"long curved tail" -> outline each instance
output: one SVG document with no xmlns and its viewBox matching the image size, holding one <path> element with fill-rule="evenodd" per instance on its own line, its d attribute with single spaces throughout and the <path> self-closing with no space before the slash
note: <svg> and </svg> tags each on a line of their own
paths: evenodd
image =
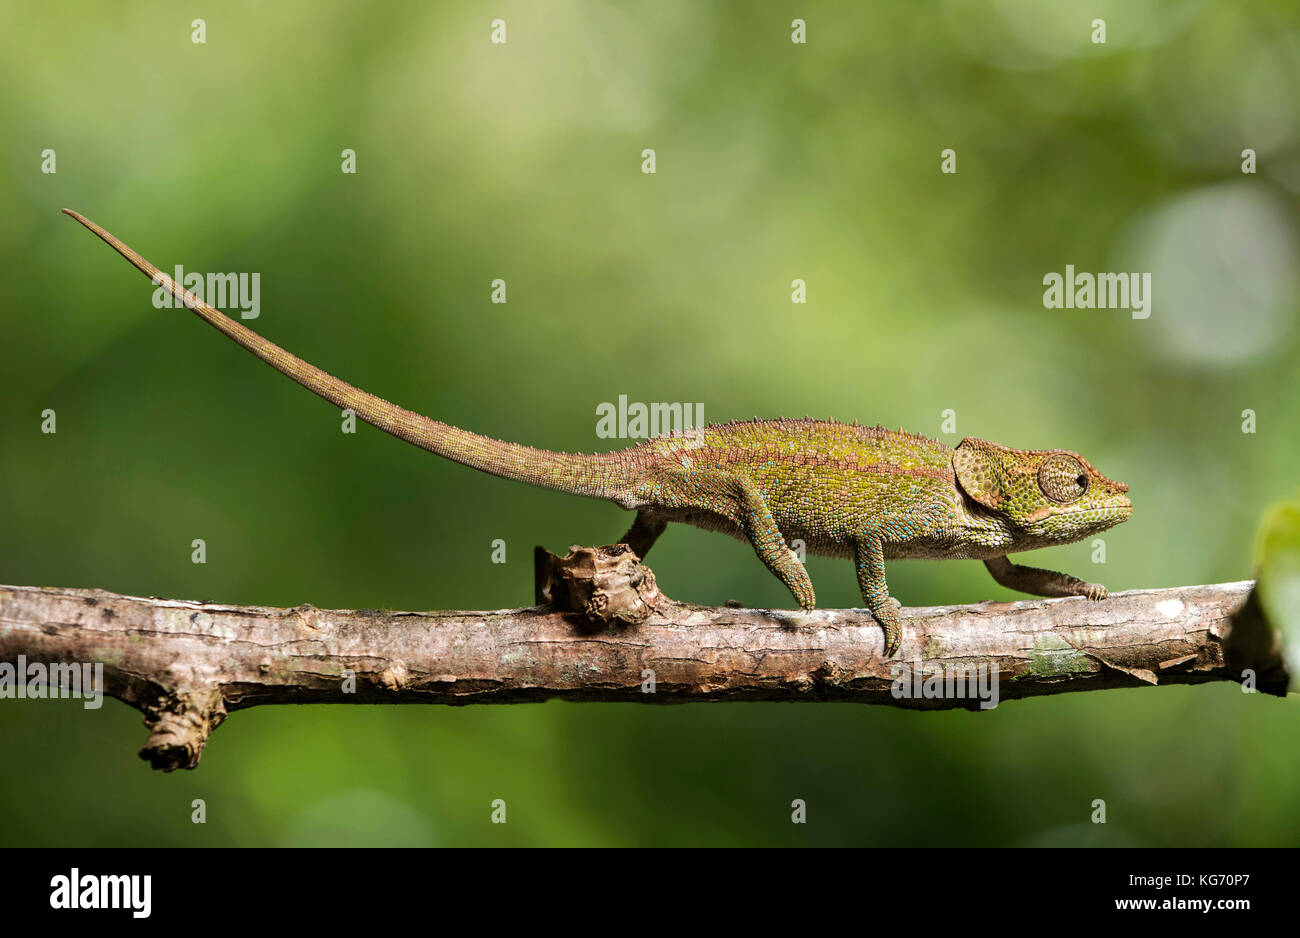
<svg viewBox="0 0 1300 938">
<path fill-rule="evenodd" d="M 302 360 L 199 299 L 113 235 L 79 213 L 66 208 L 61 210 L 98 236 L 154 282 L 163 287 L 206 322 L 268 364 L 316 394 L 342 408 L 349 408 L 364 421 L 394 436 L 443 457 L 490 474 L 564 492 L 598 498 L 616 498 L 626 492 L 628 483 L 619 453 L 587 455 L 562 453 L 501 441 L 466 431 L 405 409 L 355 387 Z"/>
</svg>

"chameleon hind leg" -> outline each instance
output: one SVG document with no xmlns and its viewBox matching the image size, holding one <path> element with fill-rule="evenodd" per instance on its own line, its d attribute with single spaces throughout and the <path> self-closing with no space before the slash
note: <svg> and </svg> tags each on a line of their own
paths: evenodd
<svg viewBox="0 0 1300 938">
<path fill-rule="evenodd" d="M 637 556 L 643 560 L 650 549 L 666 528 L 667 522 L 661 518 L 644 511 L 638 511 L 634 523 L 620 542 L 628 545 Z"/>
<path fill-rule="evenodd" d="M 860 591 L 865 604 L 883 628 L 885 638 L 884 657 L 889 658 L 896 654 L 901 643 L 902 627 L 900 612 L 901 603 L 889 596 L 885 572 L 883 544 L 879 537 L 867 536 L 858 539 L 855 543 L 855 564 Z"/>
<path fill-rule="evenodd" d="M 760 492 L 745 480 L 735 480 L 734 491 L 736 516 L 744 533 L 758 556 L 772 573 L 785 584 L 802 610 L 809 611 L 815 608 L 815 593 L 806 569 L 798 557 L 788 546 Z"/>
</svg>

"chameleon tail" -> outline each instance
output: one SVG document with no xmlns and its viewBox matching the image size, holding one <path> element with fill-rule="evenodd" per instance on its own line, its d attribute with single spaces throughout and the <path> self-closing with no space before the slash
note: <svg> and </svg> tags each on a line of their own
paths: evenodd
<svg viewBox="0 0 1300 938">
<path fill-rule="evenodd" d="M 616 498 L 628 490 L 620 453 L 587 455 L 562 453 L 501 441 L 466 431 L 407 410 L 353 386 L 300 359 L 190 293 L 140 255 L 104 229 L 75 211 L 63 208 L 63 212 L 81 223 L 201 318 L 259 358 L 304 387 L 340 407 L 351 409 L 364 421 L 389 434 L 458 463 L 497 476 L 578 495 L 600 498 Z"/>
</svg>

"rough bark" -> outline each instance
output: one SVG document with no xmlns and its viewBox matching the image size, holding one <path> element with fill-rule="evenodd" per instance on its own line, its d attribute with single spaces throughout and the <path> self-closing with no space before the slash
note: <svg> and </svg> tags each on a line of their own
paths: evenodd
<svg viewBox="0 0 1300 938">
<path fill-rule="evenodd" d="M 896 697 L 900 663 L 926 674 L 937 668 L 982 666 L 996 677 L 999 700 L 1079 690 L 1242 679 L 1248 668 L 1259 690 L 1282 695 L 1288 683 L 1277 638 L 1259 616 L 1249 582 L 1125 592 L 1096 603 L 1079 598 L 904 609 L 904 644 L 897 660 L 883 660 L 881 629 L 865 610 L 820 610 L 812 614 L 679 604 L 659 594 L 651 571 L 622 546 L 575 550 L 564 559 L 538 551 L 538 595 L 551 604 L 487 612 L 407 612 L 269 608 L 123 596 L 99 590 L 0 586 L 0 662 L 103 663 L 104 692 L 142 710 L 151 735 L 140 755 L 161 769 L 194 768 L 211 731 L 234 710 L 272 703 L 511 703 L 562 699 L 661 703 L 710 700 L 851 701 L 931 709 L 980 706 L 975 696 Z"/>
</svg>

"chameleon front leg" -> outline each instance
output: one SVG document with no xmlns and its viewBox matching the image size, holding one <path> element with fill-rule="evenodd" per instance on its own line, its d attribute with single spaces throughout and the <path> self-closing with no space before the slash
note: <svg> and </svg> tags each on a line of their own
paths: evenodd
<svg viewBox="0 0 1300 938">
<path fill-rule="evenodd" d="M 889 596 L 885 572 L 883 544 L 878 536 L 864 536 L 855 541 L 855 564 L 860 591 L 865 604 L 883 628 L 885 639 L 884 656 L 888 658 L 895 656 L 901 642 L 902 628 L 900 612 L 901 603 Z"/>
<path fill-rule="evenodd" d="M 1105 586 L 1087 582 L 1066 574 L 1043 569 L 1015 564 L 1005 556 L 984 560 L 985 564 L 995 581 L 1008 588 L 1035 595 L 1053 597 L 1085 596 L 1090 599 L 1100 600 L 1108 596 Z"/>
<path fill-rule="evenodd" d="M 634 523 L 620 542 L 627 544 L 638 557 L 643 560 L 651 547 L 666 528 L 667 522 L 659 517 L 642 510 L 637 512 Z"/>
</svg>

